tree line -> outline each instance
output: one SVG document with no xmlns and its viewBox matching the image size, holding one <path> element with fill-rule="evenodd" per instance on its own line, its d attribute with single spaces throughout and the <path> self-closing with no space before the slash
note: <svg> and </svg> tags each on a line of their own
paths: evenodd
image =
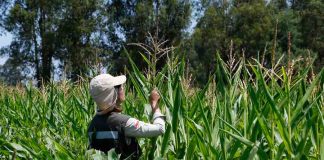
<svg viewBox="0 0 324 160">
<path fill-rule="evenodd" d="M 265 65 L 271 66 L 280 57 L 287 54 L 289 49 L 295 58 L 311 56 L 315 58 L 315 69 L 321 69 L 323 65 L 324 49 L 324 0 L 144 0 L 33 0 L 2 0 L 0 4 L 0 27 L 1 33 L 8 32 L 12 34 L 14 38 L 9 46 L 1 48 L 0 55 L 9 57 L 5 64 L 0 67 L 0 79 L 10 84 L 15 84 L 24 80 L 33 79 L 39 85 L 50 82 L 55 76 L 76 81 L 81 77 L 92 74 L 94 69 L 102 68 L 107 69 L 111 73 L 121 73 L 128 64 L 126 51 L 141 69 L 145 70 L 146 64 L 139 52 L 146 53 L 142 48 L 132 45 L 126 45 L 132 43 L 139 43 L 150 45 L 149 34 L 162 42 L 161 47 L 176 47 L 172 53 L 182 57 L 188 62 L 188 67 L 198 83 L 204 83 L 212 73 L 214 69 L 216 52 L 226 59 L 230 56 L 252 58 L 263 57 Z M 158 67 L 164 64 L 166 58 L 162 58 L 158 63 Z"/>
</svg>

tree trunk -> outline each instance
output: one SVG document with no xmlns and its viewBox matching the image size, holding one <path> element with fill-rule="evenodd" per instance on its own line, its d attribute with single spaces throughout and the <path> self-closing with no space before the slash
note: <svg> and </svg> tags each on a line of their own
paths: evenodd
<svg viewBox="0 0 324 160">
<path fill-rule="evenodd" d="M 81 54 L 83 54 L 79 52 L 81 51 L 80 48 L 81 48 L 80 43 L 78 38 L 72 38 L 73 42 L 73 46 L 71 48 L 71 56 L 72 68 L 71 79 L 74 83 L 75 82 L 79 80 L 79 76 L 83 76 L 81 75 L 84 71 L 83 59 L 80 58 L 82 57 Z"/>
<path fill-rule="evenodd" d="M 37 82 L 37 86 L 40 87 L 40 83 L 41 79 L 40 75 L 39 58 L 38 60 L 39 56 L 37 39 L 36 30 L 35 28 L 37 27 L 34 27 L 33 37 L 34 45 L 34 60 L 36 73 L 35 77 Z"/>
<path fill-rule="evenodd" d="M 50 82 L 51 76 L 51 68 L 52 60 L 51 62 L 52 57 L 51 54 L 51 50 L 48 45 L 47 47 L 46 41 L 46 38 L 42 40 L 42 79 L 44 84 L 48 84 L 46 83 Z"/>
<path fill-rule="evenodd" d="M 51 76 L 51 72 L 52 58 L 53 52 L 52 43 L 51 45 L 49 39 L 49 35 L 47 32 L 45 27 L 46 19 L 46 13 L 44 9 L 44 1 L 40 1 L 40 17 L 39 22 L 41 41 L 41 48 L 42 56 L 41 54 L 42 60 L 41 58 L 42 63 L 42 67 L 41 70 L 42 70 L 41 75 L 42 83 L 44 84 L 48 84 L 46 83 L 50 82 Z"/>
</svg>

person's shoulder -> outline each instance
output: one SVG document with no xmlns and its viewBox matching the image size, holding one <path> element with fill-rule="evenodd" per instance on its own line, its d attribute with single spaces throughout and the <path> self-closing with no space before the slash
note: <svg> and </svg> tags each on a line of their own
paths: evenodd
<svg viewBox="0 0 324 160">
<path fill-rule="evenodd" d="M 120 116 L 129 116 L 120 112 L 111 112 L 111 115 Z"/>
<path fill-rule="evenodd" d="M 112 112 L 110 116 L 112 118 L 126 119 L 132 118 L 130 116 L 119 112 Z"/>
</svg>

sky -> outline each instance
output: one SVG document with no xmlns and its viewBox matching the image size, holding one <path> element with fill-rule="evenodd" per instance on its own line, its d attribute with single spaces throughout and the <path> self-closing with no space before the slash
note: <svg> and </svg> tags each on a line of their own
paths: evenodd
<svg viewBox="0 0 324 160">
<path fill-rule="evenodd" d="M 7 46 L 11 43 L 13 37 L 12 34 L 8 33 L 4 33 L 0 35 L 0 48 Z M 9 57 L 4 56 L 0 56 L 0 65 L 3 65 L 8 58 Z"/>
</svg>

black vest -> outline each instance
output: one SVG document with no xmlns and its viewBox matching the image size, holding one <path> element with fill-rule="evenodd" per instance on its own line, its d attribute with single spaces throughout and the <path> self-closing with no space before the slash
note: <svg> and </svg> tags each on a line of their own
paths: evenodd
<svg viewBox="0 0 324 160">
<path fill-rule="evenodd" d="M 89 127 L 88 129 L 89 137 L 90 144 L 89 148 L 93 148 L 101 151 L 107 153 L 110 149 L 115 148 L 116 153 L 121 154 L 121 155 L 120 159 L 124 159 L 130 156 L 133 157 L 130 159 L 139 159 L 139 158 L 141 154 L 141 150 L 136 139 L 137 138 L 126 137 L 128 138 L 125 137 L 124 130 L 126 123 L 130 117 L 126 115 L 117 113 L 118 112 L 110 112 L 110 113 L 103 115 L 96 115 L 91 122 Z M 104 133 L 101 131 L 117 131 L 118 133 L 118 138 L 97 138 L 95 137 L 99 135 L 98 133 Z"/>
</svg>

